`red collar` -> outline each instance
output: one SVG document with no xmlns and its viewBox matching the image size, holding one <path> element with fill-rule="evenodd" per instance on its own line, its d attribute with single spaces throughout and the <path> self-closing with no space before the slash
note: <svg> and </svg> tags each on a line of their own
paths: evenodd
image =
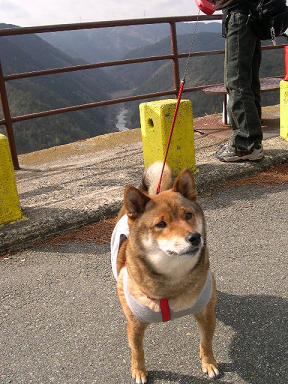
<svg viewBox="0 0 288 384">
<path fill-rule="evenodd" d="M 160 305 L 162 316 L 162 321 L 165 322 L 171 320 L 170 310 L 169 303 L 168 299 L 166 298 L 162 298 L 164 299 L 160 299 Z"/>
</svg>

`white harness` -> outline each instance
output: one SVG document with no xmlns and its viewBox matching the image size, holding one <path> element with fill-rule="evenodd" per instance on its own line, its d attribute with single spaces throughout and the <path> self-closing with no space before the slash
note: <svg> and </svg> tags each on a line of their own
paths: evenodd
<svg viewBox="0 0 288 384">
<path fill-rule="evenodd" d="M 166 321 L 163 316 L 163 312 L 156 312 L 138 302 L 137 299 L 130 294 L 128 288 L 128 272 L 126 266 L 123 269 L 123 288 L 126 301 L 131 311 L 138 320 L 144 323 L 152 323 Z M 170 313 L 169 320 L 173 320 L 184 316 L 201 312 L 209 302 L 212 294 L 212 276 L 210 271 L 208 271 L 207 279 L 195 303 L 189 309 L 178 311 L 174 311 L 169 307 Z M 129 235 L 128 218 L 125 214 L 117 223 L 113 231 L 111 239 L 111 261 L 113 274 L 116 282 L 118 278 L 117 269 L 117 257 L 120 245 L 120 239 L 122 234 L 128 238 Z"/>
</svg>

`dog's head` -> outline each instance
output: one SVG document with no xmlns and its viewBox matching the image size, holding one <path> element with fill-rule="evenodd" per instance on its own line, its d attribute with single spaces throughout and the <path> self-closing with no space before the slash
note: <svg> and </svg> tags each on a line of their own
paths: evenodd
<svg viewBox="0 0 288 384">
<path fill-rule="evenodd" d="M 161 192 L 160 194 L 153 196 L 149 196 L 136 188 L 132 187 L 127 187 L 125 191 L 124 204 L 129 218 L 132 223 L 130 230 L 130 238 L 136 251 L 135 254 L 140 255 L 157 273 L 171 275 L 180 275 L 182 276 L 194 267 L 198 261 L 205 242 L 205 225 L 203 212 L 196 201 L 196 193 L 194 177 L 187 169 L 181 173 L 176 180 L 171 190 Z"/>
</svg>

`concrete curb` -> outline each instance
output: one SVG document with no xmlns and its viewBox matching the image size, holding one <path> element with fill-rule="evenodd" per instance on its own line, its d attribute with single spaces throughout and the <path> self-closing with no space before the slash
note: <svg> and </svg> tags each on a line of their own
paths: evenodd
<svg viewBox="0 0 288 384">
<path fill-rule="evenodd" d="M 3 228 L 0 227 L 0 255 L 9 252 L 14 252 L 23 249 L 28 248 L 31 244 L 60 233 L 115 215 L 121 205 L 123 186 L 129 183 L 136 185 L 140 182 L 142 164 L 136 164 L 135 158 L 130 158 L 131 168 L 136 170 L 129 180 L 125 180 L 119 183 L 119 187 L 112 189 L 110 200 L 101 198 L 94 202 L 93 209 L 89 206 L 85 206 L 78 210 L 70 210 L 65 208 L 55 210 L 56 214 L 45 214 L 45 208 L 35 209 L 24 209 L 24 215 L 28 216 L 29 220 L 25 220 L 8 225 Z M 264 141 L 265 157 L 261 162 L 255 163 L 238 163 L 236 164 L 222 163 L 214 159 L 215 144 L 209 146 L 209 150 L 203 147 L 199 150 L 198 171 L 196 178 L 197 189 L 200 196 L 217 189 L 226 182 L 235 179 L 237 179 L 254 174 L 267 169 L 273 166 L 288 162 L 288 147 L 287 143 L 278 138 L 275 138 Z"/>
<path fill-rule="evenodd" d="M 224 185 L 227 181 L 243 178 L 266 170 L 274 166 L 288 162 L 288 145 L 287 149 L 277 150 L 277 153 L 272 149 L 265 151 L 265 157 L 262 161 L 253 163 L 249 162 L 241 163 L 222 163 L 215 160 L 208 163 L 202 163 L 199 167 L 199 172 L 196 177 L 197 189 L 200 195 L 212 190 L 216 190 L 218 186 Z"/>
<path fill-rule="evenodd" d="M 53 216 L 46 220 L 39 223 L 31 214 L 29 220 L 25 219 L 19 222 L 10 224 L 11 231 L 1 238 L 0 255 L 1 255 L 7 252 L 15 252 L 29 248 L 34 243 L 43 241 L 43 240 L 66 231 L 72 230 L 80 227 L 103 219 L 115 215 L 121 204 L 120 200 L 107 205 L 98 205 L 96 211 L 90 213 L 88 212 L 82 212 L 84 213 L 75 215 L 72 210 L 60 216 Z"/>
</svg>

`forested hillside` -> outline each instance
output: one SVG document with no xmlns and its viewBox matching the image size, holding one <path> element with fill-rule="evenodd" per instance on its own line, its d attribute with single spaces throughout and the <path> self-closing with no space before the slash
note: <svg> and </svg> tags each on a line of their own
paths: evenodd
<svg viewBox="0 0 288 384">
<path fill-rule="evenodd" d="M 157 62 L 155 63 L 142 64 L 141 71 L 132 68 L 128 70 L 123 68 L 119 68 L 119 76 L 129 79 L 130 86 L 134 89 L 135 95 L 173 89 L 172 64 L 168 62 L 160 64 Z M 224 75 L 224 55 L 219 55 L 215 56 L 207 56 L 190 58 L 186 78 L 186 88 L 198 85 L 223 83 Z M 194 117 L 195 117 L 222 111 L 222 100 L 221 96 L 207 96 L 202 91 L 183 95 L 192 101 Z M 284 75 L 284 59 L 283 50 L 264 51 L 262 56 L 261 73 L 261 77 L 271 77 Z M 224 50 L 224 40 L 220 35 L 213 33 L 200 33 L 192 48 L 192 51 L 215 50 Z M 129 53 L 129 57 L 148 56 L 157 54 L 167 54 L 169 40 L 165 39 L 155 44 Z M 129 111 L 130 120 L 128 126 L 134 127 L 139 125 L 139 116 L 138 105 L 135 103 L 126 106 Z M 190 48 L 193 37 L 190 35 L 179 36 L 178 42 L 179 52 L 188 52 Z M 263 105 L 275 104 L 279 104 L 279 91 L 262 94 L 263 101 Z M 180 60 L 180 76 L 183 76 L 186 63 L 186 59 Z M 278 41 L 284 43 L 283 39 Z"/>
<path fill-rule="evenodd" d="M 95 61 L 165 55 L 170 54 L 170 41 L 166 25 L 144 27 L 141 34 L 135 26 L 127 29 L 116 28 L 104 37 L 103 32 L 98 31 L 98 38 L 90 31 L 80 31 L 77 39 L 73 33 L 65 33 L 60 40 L 58 34 L 51 34 L 49 41 L 53 42 L 54 47 L 40 36 L 30 35 L 0 38 L 0 57 L 5 74 L 20 72 L 62 67 Z M 119 97 L 130 94 L 136 95 L 172 89 L 172 63 L 167 61 L 159 61 L 152 63 L 127 65 L 103 70 L 84 71 L 8 82 L 9 100 L 13 116 L 40 111 Z M 114 106 L 61 115 L 14 124 L 18 152 L 22 153 L 91 137 L 116 130 L 116 116 L 119 112 L 119 106 Z M 178 39 L 178 52 L 224 50 L 224 39 L 220 36 L 220 23 L 203 24 L 199 26 L 198 36 L 182 33 L 195 27 L 191 24 L 180 24 Z M 223 69 L 224 59 L 223 55 L 190 58 L 185 86 L 219 83 L 223 82 Z M 200 92 L 184 95 L 192 100 L 194 117 L 222 111 L 222 98 L 207 96 Z M 260 76 L 281 76 L 284 71 L 284 60 L 282 50 L 264 52 Z M 128 112 L 127 128 L 139 127 L 139 102 L 124 105 Z M 278 92 L 264 96 L 264 103 L 279 103 Z M 186 59 L 180 61 L 180 75 L 183 75 Z M 0 29 L 8 26 L 0 24 Z M 54 46 L 61 46 L 62 51 Z M 67 52 L 76 57 L 72 58 Z"/>
<path fill-rule="evenodd" d="M 20 80 L 9 81 L 7 87 L 12 116 L 16 116 L 24 114 L 96 101 L 110 98 L 110 92 L 117 91 L 120 87 L 121 81 L 114 81 L 111 76 L 100 70 L 80 72 Z M 111 123 L 111 116 L 107 116 L 107 111 L 102 109 L 96 109 L 83 112 L 71 113 L 47 118 L 37 119 L 26 122 L 14 124 L 18 152 L 21 153 L 65 143 L 113 131 L 114 127 Z M 6 74 L 69 66 L 82 63 L 73 59 L 35 35 L 23 35 L 25 36 L 5 37 L 0 37 L 0 56 L 4 72 Z M 6 26 L 0 24 L 0 28 Z"/>
</svg>

